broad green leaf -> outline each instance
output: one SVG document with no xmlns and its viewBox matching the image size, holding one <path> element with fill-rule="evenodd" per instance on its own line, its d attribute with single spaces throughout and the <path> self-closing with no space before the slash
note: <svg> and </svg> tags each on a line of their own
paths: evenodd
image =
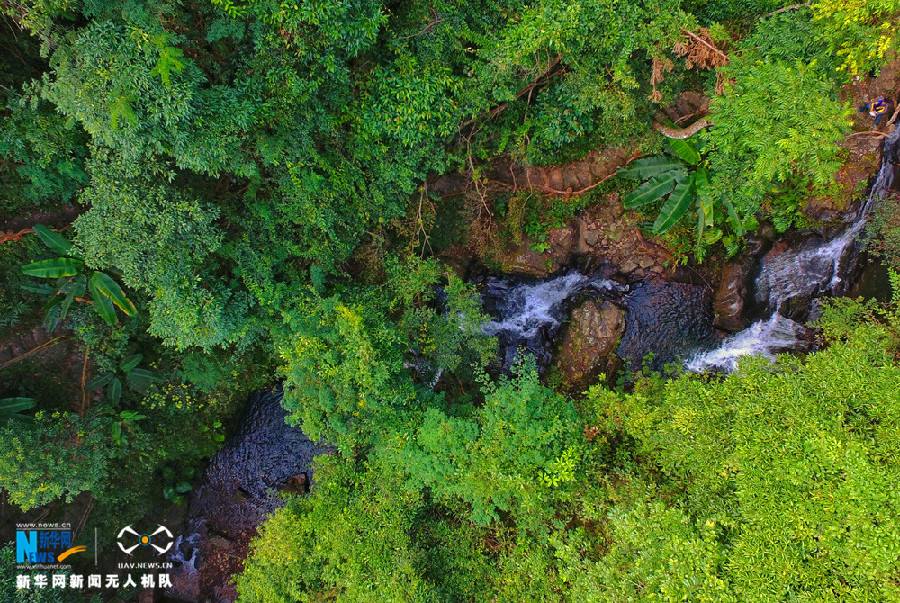
<svg viewBox="0 0 900 603">
<path fill-rule="evenodd" d="M 721 199 L 727 210 L 729 217 L 731 218 L 733 227 L 738 237 L 743 236 L 744 233 L 742 223 L 736 212 L 731 200 L 723 196 Z"/>
<path fill-rule="evenodd" d="M 108 385 L 112 382 L 115 377 L 113 373 L 105 373 L 89 381 L 86 385 L 86 389 L 89 391 L 95 390 Z"/>
<path fill-rule="evenodd" d="M 97 285 L 95 278 L 91 278 L 89 285 L 92 297 L 93 305 L 95 310 L 108 325 L 115 326 L 117 321 L 114 308 L 113 303 L 105 294 L 101 292 Z"/>
<path fill-rule="evenodd" d="M 616 174 L 643 179 L 655 178 L 675 169 L 680 169 L 684 167 L 683 162 L 677 159 L 669 157 L 652 157 L 637 160 L 630 165 L 627 169 L 618 171 Z"/>
<path fill-rule="evenodd" d="M 143 357 L 142 354 L 135 354 L 129 356 L 122 360 L 120 367 L 124 373 L 128 373 L 134 369 L 141 361 Z"/>
<path fill-rule="evenodd" d="M 48 332 L 54 331 L 58 326 L 61 319 L 61 304 L 57 302 L 49 306 L 45 318 L 44 323 Z"/>
<path fill-rule="evenodd" d="M 118 422 L 114 422 L 111 427 L 112 437 L 113 441 L 118 445 L 122 445 L 122 431 L 121 426 Z"/>
<path fill-rule="evenodd" d="M 697 224 L 695 251 L 699 259 L 704 254 L 702 240 L 703 235 L 706 229 L 705 215 L 700 203 L 699 197 L 697 200 L 697 213 L 698 217 Z"/>
<path fill-rule="evenodd" d="M 123 421 L 128 422 L 136 422 L 147 418 L 147 416 L 139 413 L 135 411 L 127 410 L 120 412 L 120 417 Z"/>
<path fill-rule="evenodd" d="M 22 272 L 27 275 L 44 278 L 57 278 L 77 275 L 83 266 L 83 261 L 75 258 L 59 257 L 32 263 L 22 267 Z"/>
<path fill-rule="evenodd" d="M 686 140 L 676 139 L 669 139 L 669 143 L 671 148 L 678 156 L 690 165 L 697 165 L 700 161 L 701 157 L 700 155 L 692 143 Z"/>
<path fill-rule="evenodd" d="M 57 289 L 50 285 L 45 283 L 36 286 L 26 285 L 22 285 L 21 288 L 27 291 L 43 295 L 48 295 L 56 293 Z"/>
<path fill-rule="evenodd" d="M 153 383 L 163 381 L 163 379 L 151 371 L 139 368 L 136 368 L 127 374 L 127 380 L 132 388 L 138 391 L 143 391 Z"/>
<path fill-rule="evenodd" d="M 659 234 L 663 234 L 676 224 L 687 211 L 695 197 L 696 191 L 695 183 L 696 175 L 691 175 L 690 177 L 679 182 L 677 186 L 662 209 L 653 226 L 655 232 Z"/>
<path fill-rule="evenodd" d="M 714 215 L 714 204 L 710 194 L 709 179 L 709 174 L 707 168 L 699 168 L 695 174 L 695 183 L 697 195 L 697 207 L 703 227 L 698 230 L 698 236 L 701 236 L 707 227 L 713 226 L 715 222 Z"/>
<path fill-rule="evenodd" d="M 83 274 L 79 276 L 65 285 L 61 290 L 66 296 L 61 305 L 61 309 L 60 320 L 64 320 L 71 305 L 75 299 L 84 295 L 86 288 L 86 278 Z"/>
<path fill-rule="evenodd" d="M 8 398 L 0 399 L 0 415 L 8 415 L 32 408 L 35 406 L 35 399 L 24 397 L 14 397 Z"/>
<path fill-rule="evenodd" d="M 73 256 L 77 254 L 72 243 L 63 236 L 42 225 L 38 224 L 34 226 L 34 232 L 45 245 L 53 251 L 64 256 Z"/>
<path fill-rule="evenodd" d="M 114 378 L 110 384 L 106 391 L 108 398 L 113 404 L 117 404 L 120 401 L 122 392 L 122 383 L 118 378 Z"/>
<path fill-rule="evenodd" d="M 661 177 L 653 179 L 643 184 L 623 198 L 623 203 L 626 209 L 636 209 L 653 202 L 672 191 L 675 187 L 678 181 L 676 177 L 676 172 L 671 172 Z"/>
<path fill-rule="evenodd" d="M 98 271 L 94 273 L 91 279 L 92 285 L 95 285 L 97 289 L 107 297 L 128 316 L 132 316 L 136 311 L 136 309 L 132 302 L 127 298 L 119 285 L 107 274 Z"/>
</svg>

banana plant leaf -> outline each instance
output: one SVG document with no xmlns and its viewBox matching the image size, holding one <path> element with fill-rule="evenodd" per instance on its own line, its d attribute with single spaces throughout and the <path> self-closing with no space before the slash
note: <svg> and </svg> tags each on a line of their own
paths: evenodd
<svg viewBox="0 0 900 603">
<path fill-rule="evenodd" d="M 81 297 L 85 294 L 87 278 L 83 275 L 79 276 L 62 287 L 60 291 L 66 295 L 61 305 L 61 309 L 60 320 L 64 320 L 70 307 L 76 298 Z"/>
<path fill-rule="evenodd" d="M 39 224 L 34 226 L 34 232 L 43 243 L 50 249 L 55 252 L 64 256 L 77 257 L 78 255 L 72 243 L 63 236 L 42 225 Z"/>
<path fill-rule="evenodd" d="M 88 391 L 92 391 L 108 385 L 112 382 L 115 377 L 113 373 L 105 373 L 91 380 L 86 384 L 86 388 Z"/>
<path fill-rule="evenodd" d="M 696 185 L 695 187 L 696 174 L 693 174 L 689 177 L 679 182 L 677 186 L 670 196 L 653 225 L 654 231 L 658 234 L 664 234 L 682 218 L 689 208 L 696 195 Z"/>
<path fill-rule="evenodd" d="M 713 226 L 715 222 L 714 215 L 714 203 L 710 193 L 709 178 L 709 174 L 707 168 L 700 168 L 696 171 L 695 178 L 695 183 L 697 195 L 697 208 L 701 226 L 698 226 L 698 239 L 708 227 Z"/>
<path fill-rule="evenodd" d="M 650 157 L 635 161 L 626 169 L 618 171 L 616 174 L 643 179 L 655 178 L 675 169 L 683 169 L 684 165 L 682 161 L 669 157 Z"/>
<path fill-rule="evenodd" d="M 683 160 L 690 165 L 695 165 L 699 164 L 701 157 L 693 144 L 687 140 L 675 139 L 669 139 L 670 148 Z"/>
<path fill-rule="evenodd" d="M 115 326 L 117 320 L 113 303 L 97 286 L 95 278 L 91 278 L 89 282 L 89 287 L 92 295 L 93 305 L 95 310 L 108 325 Z"/>
<path fill-rule="evenodd" d="M 57 301 L 49 305 L 45 318 L 44 323 L 48 332 L 54 331 L 58 326 L 61 319 L 61 304 Z"/>
<path fill-rule="evenodd" d="M 743 236 L 744 232 L 741 220 L 738 216 L 733 205 L 730 200 L 723 196 L 721 199 L 727 210 L 728 214 L 732 221 L 732 225 L 734 229 L 735 233 L 738 237 Z"/>
<path fill-rule="evenodd" d="M 42 295 L 50 295 L 56 293 L 57 289 L 50 285 L 45 283 L 42 283 L 36 286 L 28 285 L 23 285 L 20 287 L 24 290 Z"/>
<path fill-rule="evenodd" d="M 107 274 L 98 271 L 94 273 L 91 279 L 91 284 L 107 297 L 128 316 L 132 316 L 136 311 L 134 304 L 127 298 L 119 285 Z"/>
<path fill-rule="evenodd" d="M 105 392 L 109 400 L 114 404 L 118 404 L 121 398 L 122 390 L 122 383 L 118 378 L 114 378 Z"/>
<path fill-rule="evenodd" d="M 636 209 L 653 202 L 659 199 L 673 190 L 678 182 L 677 176 L 683 173 L 678 171 L 671 171 L 662 176 L 649 180 L 627 195 L 623 199 L 624 207 L 628 209 Z"/>
<path fill-rule="evenodd" d="M 163 381 L 163 379 L 151 371 L 139 368 L 135 368 L 128 373 L 126 377 L 129 384 L 132 388 L 138 391 L 143 391 L 153 383 Z"/>
<path fill-rule="evenodd" d="M 33 408 L 35 405 L 35 399 L 24 397 L 13 397 L 9 398 L 0 399 L 0 415 L 4 416 L 9 415 Z"/>
<path fill-rule="evenodd" d="M 142 354 L 135 354 L 129 356 L 122 360 L 120 364 L 120 368 L 124 373 L 128 373 L 132 371 L 141 361 L 143 357 Z"/>
<path fill-rule="evenodd" d="M 22 272 L 27 275 L 44 278 L 55 278 L 73 276 L 79 273 L 83 266 L 83 261 L 75 258 L 59 257 L 40 261 L 29 264 L 22 267 Z"/>
</svg>

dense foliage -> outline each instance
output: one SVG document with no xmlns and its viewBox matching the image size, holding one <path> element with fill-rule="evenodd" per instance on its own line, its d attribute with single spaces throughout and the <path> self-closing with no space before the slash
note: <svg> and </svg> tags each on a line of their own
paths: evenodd
<svg viewBox="0 0 900 603">
<path fill-rule="evenodd" d="M 144 517 L 161 518 L 184 502 L 203 466 L 233 427 L 248 391 L 282 380 L 288 420 L 339 451 L 319 461 L 312 495 L 292 498 L 265 526 L 238 586 L 248 601 L 323 600 L 891 600 L 897 593 L 897 409 L 896 315 L 850 304 L 825 312 L 829 350 L 772 365 L 751 362 L 729 378 L 637 379 L 633 392 L 596 387 L 574 398 L 547 385 L 526 357 L 507 375 L 497 367 L 497 342 L 481 331 L 486 315 L 463 267 L 526 235 L 538 254 L 550 248 L 546 232 L 592 204 L 624 202 L 655 241 L 673 248 L 678 262 L 735 254 L 748 232 L 809 224 L 801 209 L 809 198 L 826 196 L 846 154 L 837 144 L 851 129 L 850 89 L 896 56 L 900 5 L 894 0 L 819 0 L 803 5 L 781 0 L 474 0 L 470 2 L 85 0 L 3 0 L 0 13 L 0 341 L 15 356 L 0 363 L 0 480 L 12 504 L 55 512 L 77 498 L 90 501 L 88 528 Z M 574 163 L 608 149 L 635 160 L 626 174 L 545 196 L 527 177 L 529 168 Z M 897 211 L 877 212 L 875 249 L 897 263 Z M 712 123 L 687 141 L 666 142 L 662 133 L 704 116 Z M 671 124 L 664 110 L 692 98 L 710 105 Z"/>
<path fill-rule="evenodd" d="M 312 496 L 293 500 L 268 523 L 238 587 L 247 601 L 317 600 L 326 596 L 341 600 L 665 600 L 774 601 L 791 599 L 885 601 L 900 595 L 892 578 L 900 562 L 897 479 L 900 367 L 895 359 L 898 323 L 894 314 L 883 324 L 858 322 L 871 309 L 844 303 L 828 311 L 823 326 L 833 345 L 800 361 L 786 356 L 776 364 L 749 359 L 738 372 L 718 381 L 690 374 L 671 381 L 648 377 L 629 395 L 594 386 L 577 414 L 559 395 L 538 385 L 532 368 L 521 367 L 517 378 L 487 387 L 485 405 L 467 416 L 455 417 L 430 409 L 414 429 L 377 448 L 367 462 L 338 457 L 320 459 Z"/>
</svg>

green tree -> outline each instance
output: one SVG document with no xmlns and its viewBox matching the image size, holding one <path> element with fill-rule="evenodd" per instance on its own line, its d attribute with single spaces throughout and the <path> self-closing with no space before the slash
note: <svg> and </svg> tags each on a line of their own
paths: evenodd
<svg viewBox="0 0 900 603">
<path fill-rule="evenodd" d="M 33 423 L 19 423 L 0 428 L 0 476 L 12 502 L 25 510 L 46 504 L 61 497 L 69 501 L 81 492 L 97 489 L 106 477 L 108 463 L 112 455 L 106 420 L 98 417 L 83 418 L 71 413 L 52 413 L 38 412 Z"/>
<path fill-rule="evenodd" d="M 794 63 L 753 61 L 752 56 L 749 61 L 735 60 L 723 72 L 735 80 L 725 94 L 713 98 L 711 120 L 716 124 L 702 135 L 707 142 L 706 152 L 711 168 L 712 196 L 730 198 L 739 216 L 745 221 L 758 214 L 773 219 L 778 230 L 784 230 L 796 219 L 801 200 L 817 191 L 825 191 L 841 164 L 841 150 L 836 143 L 849 129 L 851 108 L 837 99 L 836 89 L 817 69 L 814 61 L 807 64 L 798 61 Z"/>
</svg>

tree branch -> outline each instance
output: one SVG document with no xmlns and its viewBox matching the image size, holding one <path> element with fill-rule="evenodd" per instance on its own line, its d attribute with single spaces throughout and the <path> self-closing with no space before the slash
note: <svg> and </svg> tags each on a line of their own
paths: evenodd
<svg viewBox="0 0 900 603">
<path fill-rule="evenodd" d="M 762 16 L 761 18 L 766 18 L 789 11 L 797 9 L 806 7 L 807 8 L 811 7 L 811 3 L 801 3 L 787 6 L 777 10 L 773 11 Z"/>
<path fill-rule="evenodd" d="M 688 30 L 684 28 L 681 28 L 683 33 L 687 35 L 708 48 L 722 57 L 727 63 L 729 60 L 728 56 L 722 51 L 699 36 Z"/>
</svg>

